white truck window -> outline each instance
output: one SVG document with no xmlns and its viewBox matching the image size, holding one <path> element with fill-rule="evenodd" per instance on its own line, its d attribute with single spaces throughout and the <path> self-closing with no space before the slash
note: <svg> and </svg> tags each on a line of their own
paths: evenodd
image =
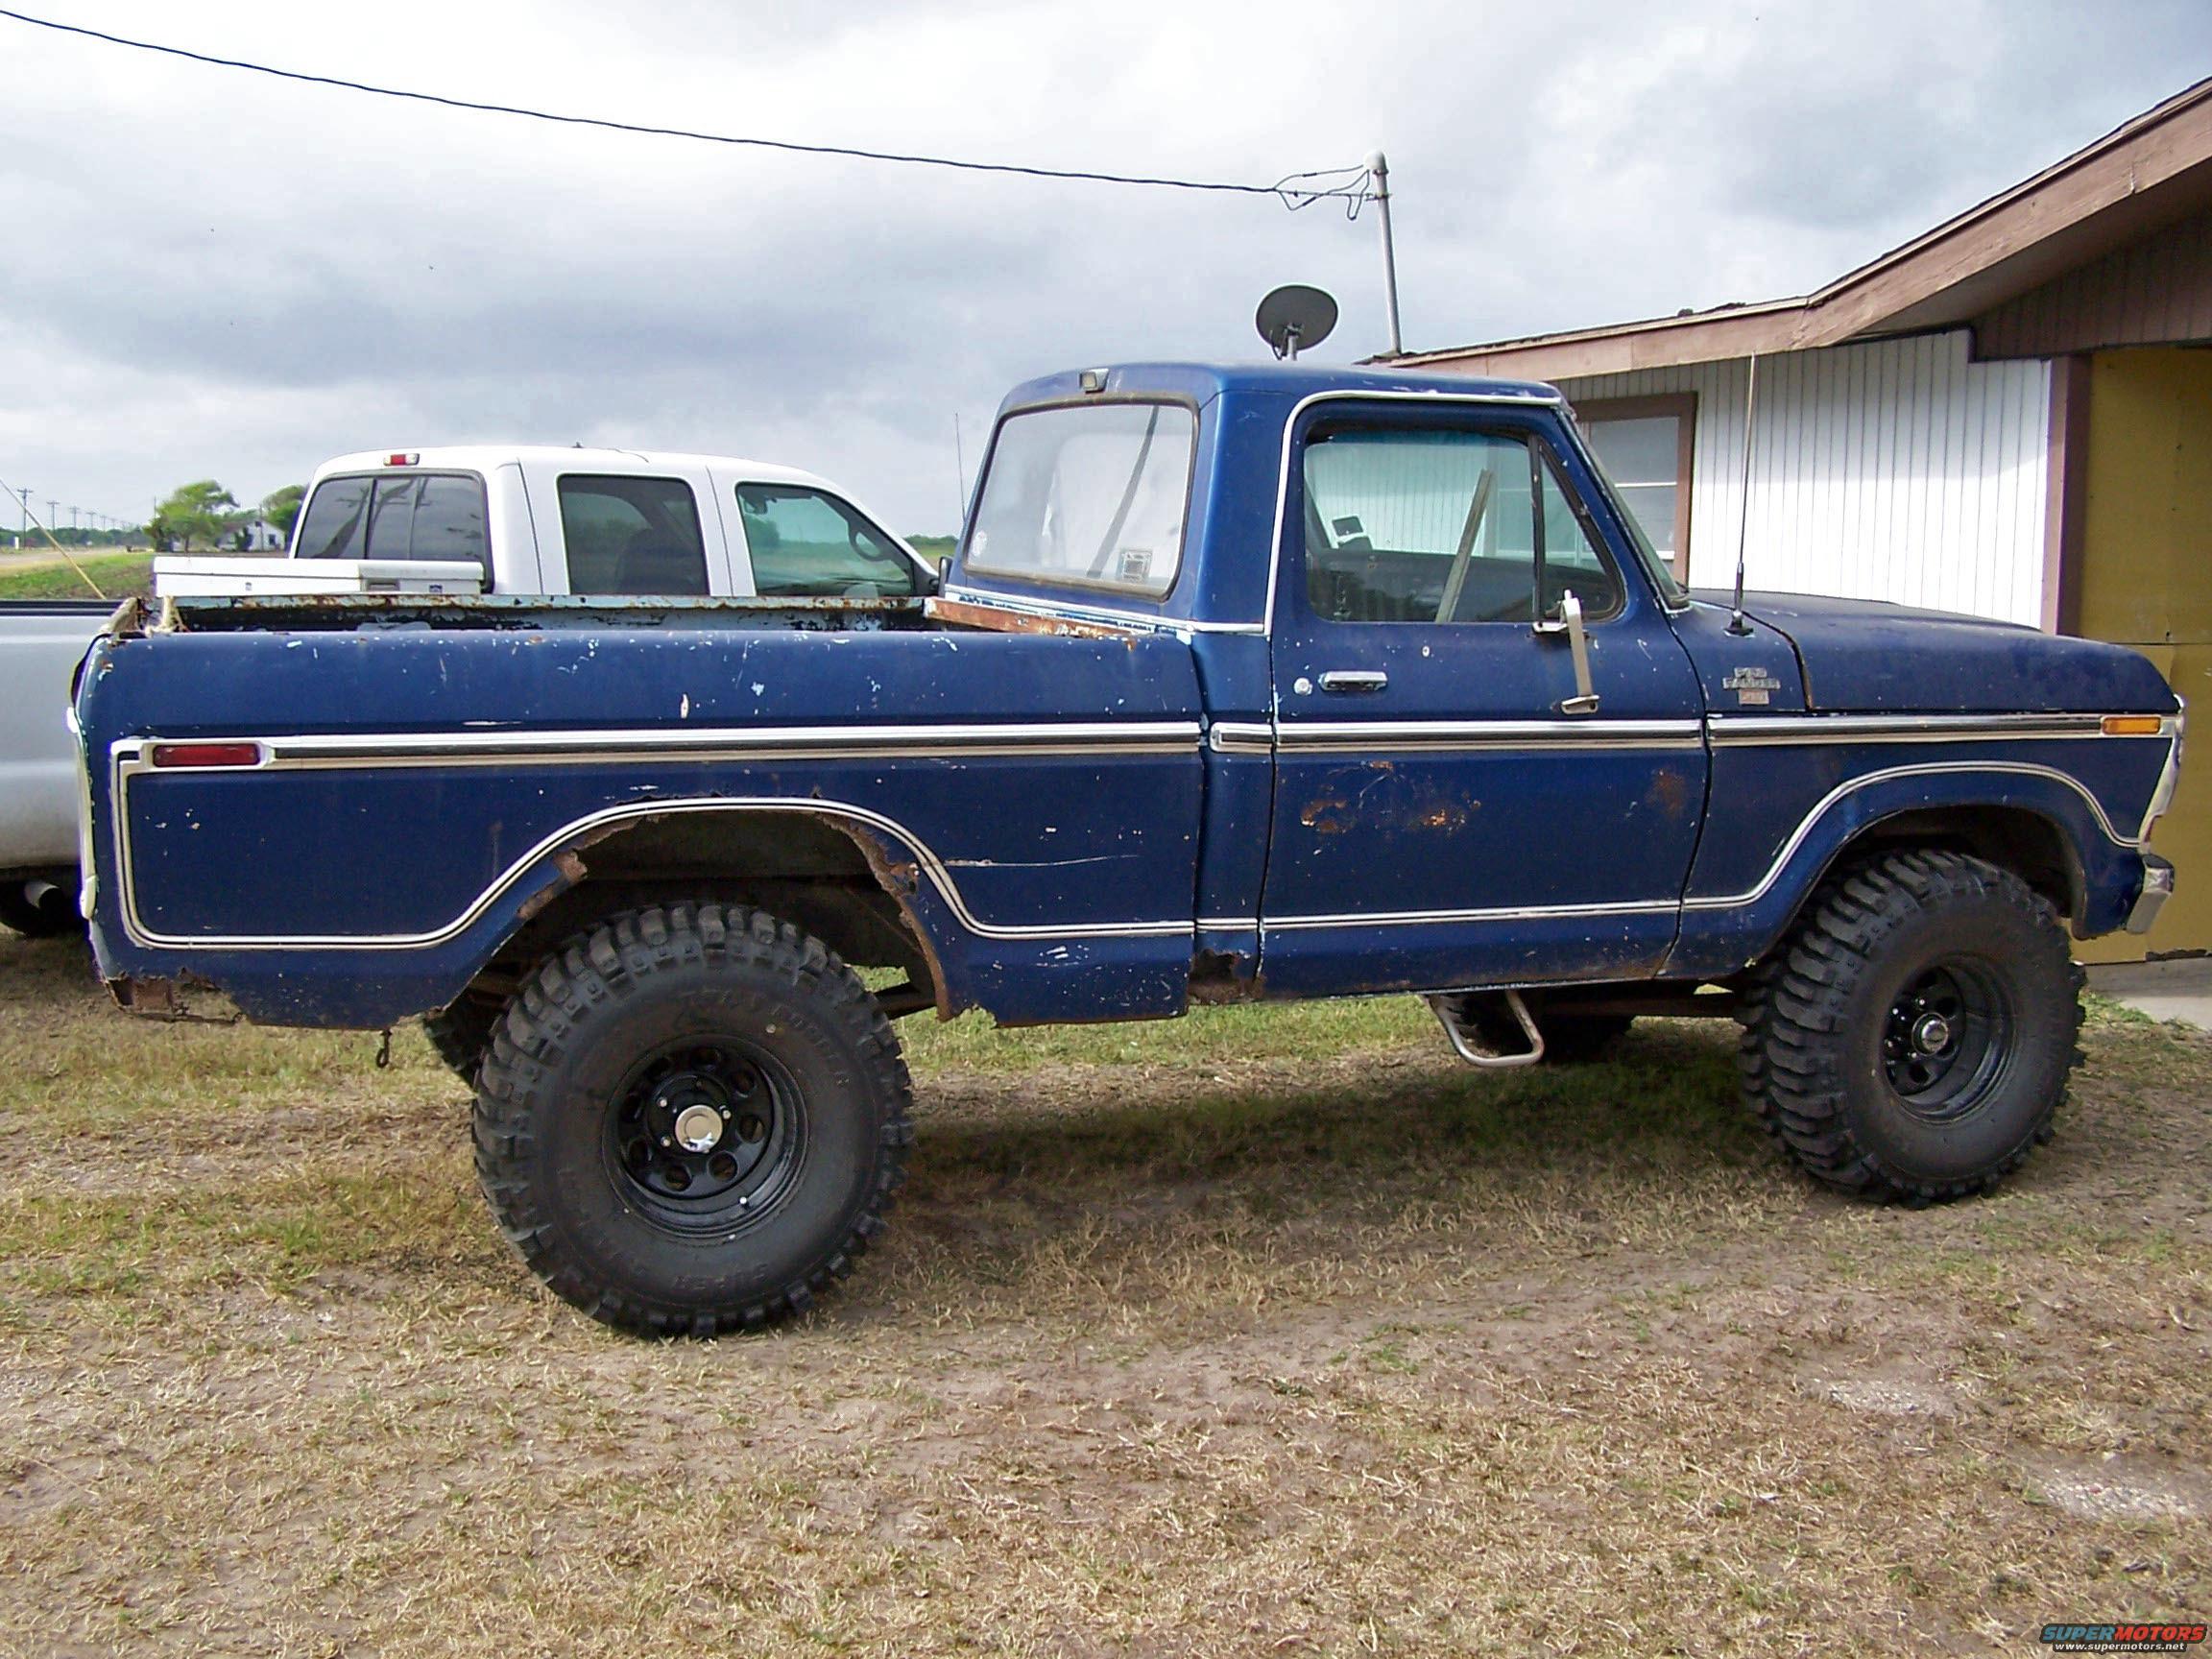
<svg viewBox="0 0 2212 1659">
<path fill-rule="evenodd" d="M 706 596 L 709 590 L 701 524 L 693 490 L 680 479 L 634 476 L 568 474 L 558 479 L 558 491 L 570 592 L 640 596 Z"/>
<path fill-rule="evenodd" d="M 886 534 L 849 505 L 809 487 L 790 485 L 738 484 L 734 491 L 749 549 L 756 591 L 762 596 L 909 596 L 916 591 L 916 568 Z"/>
<path fill-rule="evenodd" d="M 472 473 L 408 473 L 397 475 L 351 475 L 327 478 L 317 487 L 302 518 L 297 541 L 297 558 L 323 559 L 474 562 L 484 570 L 487 586 L 492 576 L 483 479 Z"/>
</svg>

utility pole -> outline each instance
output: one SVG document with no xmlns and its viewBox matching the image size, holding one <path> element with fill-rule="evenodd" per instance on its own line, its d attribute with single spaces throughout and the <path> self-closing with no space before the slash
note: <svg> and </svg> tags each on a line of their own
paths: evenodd
<svg viewBox="0 0 2212 1659">
<path fill-rule="evenodd" d="M 1382 258 L 1389 354 L 1393 356 L 1403 355 L 1403 347 L 1386 158 L 1379 149 L 1368 156 L 1367 164 L 1377 204 Z"/>
</svg>

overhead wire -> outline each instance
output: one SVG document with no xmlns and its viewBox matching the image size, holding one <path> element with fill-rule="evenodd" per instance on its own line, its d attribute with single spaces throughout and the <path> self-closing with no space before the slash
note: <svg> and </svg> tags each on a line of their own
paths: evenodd
<svg viewBox="0 0 2212 1659">
<path fill-rule="evenodd" d="M 988 161 L 649 125 L 449 96 L 285 68 L 119 35 L 0 7 L 0 18 L 60 34 L 210 66 L 243 71 L 285 81 L 446 108 L 626 133 L 797 154 L 1031 178 L 1241 195 L 1272 196 L 1293 212 L 1323 200 L 1345 200 L 1349 217 L 1356 218 L 1360 204 L 1374 196 L 1361 181 L 1312 189 L 1295 188 L 1304 181 L 1324 179 L 1366 180 L 1365 167 L 1290 174 L 1271 185 Z"/>
</svg>

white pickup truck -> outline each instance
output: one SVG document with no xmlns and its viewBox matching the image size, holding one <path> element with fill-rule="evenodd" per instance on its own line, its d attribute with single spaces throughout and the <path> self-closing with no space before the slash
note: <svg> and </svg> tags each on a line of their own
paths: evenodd
<svg viewBox="0 0 2212 1659">
<path fill-rule="evenodd" d="M 583 448 L 453 446 L 344 455 L 317 469 L 285 562 L 238 558 L 165 560 L 156 568 L 157 592 L 170 594 L 358 591 L 425 586 L 407 577 L 408 567 L 443 566 L 442 576 L 466 576 L 472 566 L 481 590 L 505 594 L 672 597 L 890 597 L 929 593 L 935 578 L 925 559 L 835 484 L 796 469 L 728 457 Z"/>
<path fill-rule="evenodd" d="M 315 472 L 286 558 L 166 558 L 156 563 L 156 591 L 169 596 L 430 589 L 458 575 L 467 589 L 518 595 L 813 598 L 922 596 L 937 586 L 929 562 L 833 482 L 795 469 L 731 457 L 588 448 L 469 445 L 350 454 L 327 462 Z M 26 933 L 52 933 L 76 926 L 76 760 L 65 718 L 72 672 L 114 607 L 69 601 L 0 604 L 0 923 Z"/>
<path fill-rule="evenodd" d="M 88 600 L 0 602 L 0 924 L 35 937 L 58 933 L 77 926 L 77 751 L 67 721 L 72 676 L 92 639 L 115 609 L 111 603 Z"/>
</svg>

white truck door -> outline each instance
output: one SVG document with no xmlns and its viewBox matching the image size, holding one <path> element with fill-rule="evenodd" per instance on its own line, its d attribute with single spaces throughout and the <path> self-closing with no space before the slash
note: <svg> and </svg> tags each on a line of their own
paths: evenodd
<svg viewBox="0 0 2212 1659">
<path fill-rule="evenodd" d="M 741 591 L 772 597 L 911 596 L 930 591 L 931 571 L 914 551 L 830 484 L 802 476 L 765 479 L 717 466 L 713 476 L 724 517 L 732 526 L 733 550 L 742 562 Z"/>
<path fill-rule="evenodd" d="M 731 560 L 708 472 L 697 465 L 663 466 L 582 453 L 574 461 L 530 462 L 522 468 L 530 515 L 536 526 L 543 592 L 654 597 L 705 596 L 729 589 Z"/>
</svg>

